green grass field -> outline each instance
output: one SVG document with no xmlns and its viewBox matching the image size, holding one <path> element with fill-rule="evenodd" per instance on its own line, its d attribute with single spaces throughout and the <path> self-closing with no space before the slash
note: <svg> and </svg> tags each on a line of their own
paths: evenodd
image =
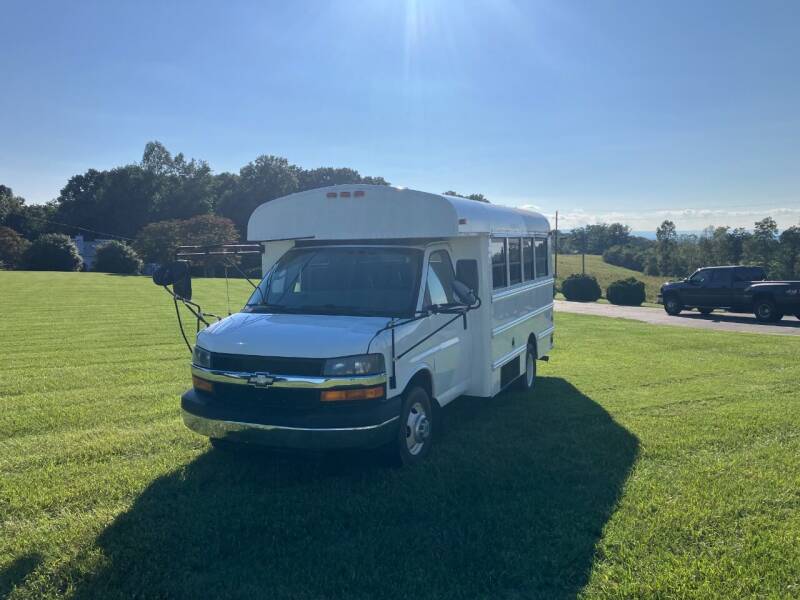
<svg viewBox="0 0 800 600">
<path fill-rule="evenodd" d="M 661 285 L 671 278 L 664 276 L 648 276 L 640 272 L 612 265 L 605 263 L 600 255 L 586 255 L 586 273 L 596 276 L 604 297 L 608 285 L 617 280 L 633 277 L 645 283 L 646 296 L 649 303 L 654 303 Z M 581 273 L 581 255 L 558 255 L 558 272 L 557 285 L 559 289 L 564 278 L 574 273 Z"/>
<path fill-rule="evenodd" d="M 533 396 L 506 394 L 492 400 L 458 400 L 444 411 L 445 433 L 429 462 L 407 471 L 387 468 L 371 454 L 350 453 L 315 456 L 217 453 L 180 423 L 178 396 L 188 385 L 188 353 L 179 336 L 168 296 L 144 278 L 103 275 L 0 272 L 0 597 L 21 598 L 571 598 L 795 598 L 800 596 L 800 339 L 720 333 L 566 314 L 557 315 L 556 347 L 549 363 L 540 363 L 540 380 Z M 226 310 L 223 281 L 195 281 L 196 298 L 211 298 L 207 309 Z M 246 284 L 237 281 L 230 291 L 238 305 L 247 294 Z"/>
</svg>

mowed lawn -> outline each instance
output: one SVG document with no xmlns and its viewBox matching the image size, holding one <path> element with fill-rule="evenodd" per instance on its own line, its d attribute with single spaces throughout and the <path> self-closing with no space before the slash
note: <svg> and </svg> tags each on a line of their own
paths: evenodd
<svg viewBox="0 0 800 600">
<path fill-rule="evenodd" d="M 585 255 L 585 269 L 587 274 L 595 276 L 605 298 L 607 286 L 617 280 L 633 277 L 645 283 L 646 301 L 654 303 L 661 285 L 666 281 L 679 279 L 675 277 L 663 276 L 649 276 L 637 271 L 609 264 L 603 261 L 602 256 L 596 255 Z M 559 288 L 564 279 L 572 273 L 582 273 L 582 255 L 558 255 L 558 273 L 557 284 Z"/>
<path fill-rule="evenodd" d="M 105 275 L 0 272 L 0 597 L 21 598 L 565 598 L 800 597 L 800 339 L 720 333 L 558 313 L 555 349 L 532 396 L 505 394 L 493 400 L 461 399 L 444 411 L 445 432 L 430 461 L 407 471 L 385 467 L 371 452 L 321 455 L 220 454 L 181 424 L 177 397 L 188 385 L 188 353 L 179 336 L 168 296 L 144 278 Z M 208 310 L 226 311 L 224 281 L 195 281 L 196 299 L 209 298 Z M 247 283 L 231 283 L 234 306 L 247 296 Z"/>
</svg>

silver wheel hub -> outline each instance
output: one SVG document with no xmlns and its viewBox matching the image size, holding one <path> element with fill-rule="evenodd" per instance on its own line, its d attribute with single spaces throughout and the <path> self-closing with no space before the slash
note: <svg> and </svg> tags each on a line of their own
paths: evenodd
<svg viewBox="0 0 800 600">
<path fill-rule="evenodd" d="M 417 402 L 412 405 L 409 411 L 406 424 L 406 442 L 409 453 L 413 455 L 419 454 L 427 441 L 430 437 L 431 433 L 431 422 L 422 404 Z"/>
</svg>

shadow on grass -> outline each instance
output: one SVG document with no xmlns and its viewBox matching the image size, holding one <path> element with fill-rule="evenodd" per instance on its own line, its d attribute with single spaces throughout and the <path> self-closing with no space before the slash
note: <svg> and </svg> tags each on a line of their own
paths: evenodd
<svg viewBox="0 0 800 600">
<path fill-rule="evenodd" d="M 714 312 L 708 315 L 703 315 L 699 313 L 689 312 L 683 312 L 677 316 L 685 319 L 694 320 L 755 325 L 759 326 L 764 325 L 794 329 L 800 328 L 800 321 L 792 315 L 787 315 L 781 320 L 776 322 L 762 323 L 757 320 L 754 316 L 750 316 L 739 314 L 735 314 Z"/>
<path fill-rule="evenodd" d="M 542 377 L 532 398 L 508 393 L 493 400 L 462 398 L 445 410 L 446 432 L 430 461 L 413 469 L 397 470 L 384 467 L 373 453 L 331 454 L 319 457 L 277 456 L 261 452 L 236 456 L 210 450 L 181 470 L 154 481 L 129 510 L 105 530 L 96 541 L 106 557 L 105 565 L 82 582 L 75 597 L 438 598 L 573 598 L 587 582 L 596 544 L 613 511 L 637 453 L 638 441 L 589 398 L 562 379 Z"/>
<path fill-rule="evenodd" d="M 41 562 L 41 557 L 37 554 L 30 554 L 19 557 L 7 566 L 0 569 L 0 598 L 7 598 L 14 589 L 14 588 L 22 584 L 28 575 L 34 571 Z"/>
</svg>

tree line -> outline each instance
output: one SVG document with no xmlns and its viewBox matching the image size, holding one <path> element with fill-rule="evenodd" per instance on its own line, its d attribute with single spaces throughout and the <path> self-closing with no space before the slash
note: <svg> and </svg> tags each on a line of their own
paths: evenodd
<svg viewBox="0 0 800 600">
<path fill-rule="evenodd" d="M 649 275 L 670 276 L 687 276 L 700 267 L 718 265 L 736 265 L 743 264 L 763 267 L 772 278 L 800 278 L 800 226 L 792 226 L 780 232 L 773 218 L 767 217 L 754 223 L 753 230 L 723 226 L 709 226 L 699 234 L 678 234 L 674 221 L 664 220 L 655 232 L 655 240 L 632 235 L 629 227 L 619 223 L 590 225 L 559 234 L 559 250 L 564 253 L 600 254 L 607 263 L 639 271 Z"/>
<path fill-rule="evenodd" d="M 326 167 L 305 169 L 280 156 L 262 155 L 242 167 L 238 173 L 224 172 L 215 174 L 206 161 L 186 158 L 182 153 L 173 155 L 161 142 L 153 141 L 146 145 L 140 162 L 105 170 L 90 169 L 69 179 L 57 198 L 43 205 L 28 204 L 8 187 L 0 185 L 0 260 L 6 267 L 37 268 L 25 260 L 32 242 L 47 234 L 81 234 L 88 240 L 111 238 L 129 244 L 145 262 L 161 262 L 172 257 L 176 245 L 195 244 L 235 243 L 245 238 L 247 221 L 255 208 L 264 202 L 293 193 L 332 185 L 357 184 L 390 185 L 383 177 L 362 175 L 355 169 Z M 481 193 L 461 197 L 488 202 Z M 67 256 L 61 264 L 71 263 Z"/>
</svg>

